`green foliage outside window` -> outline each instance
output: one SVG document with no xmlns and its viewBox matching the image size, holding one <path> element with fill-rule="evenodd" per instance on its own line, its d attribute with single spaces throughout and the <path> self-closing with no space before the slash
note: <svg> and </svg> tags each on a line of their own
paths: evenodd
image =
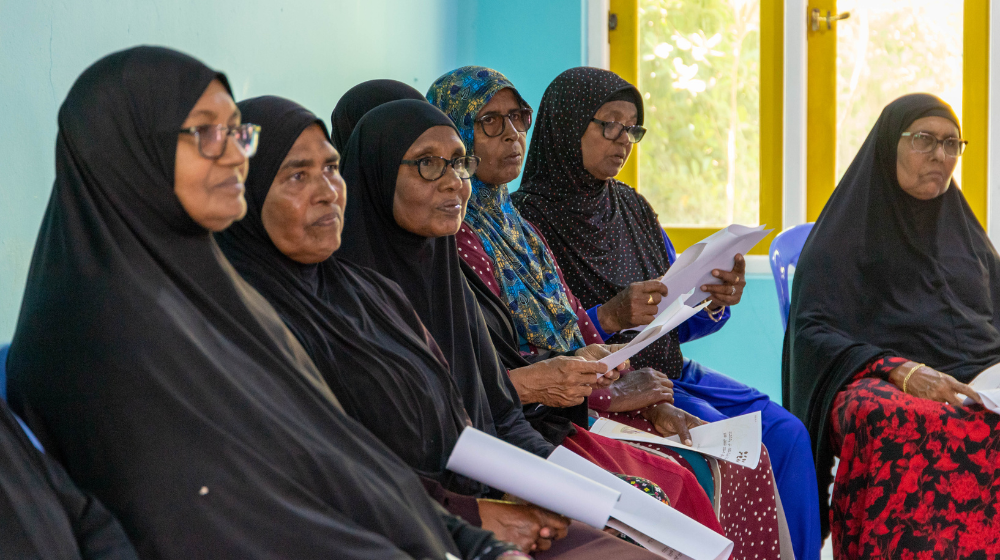
<svg viewBox="0 0 1000 560">
<path fill-rule="evenodd" d="M 665 226 L 721 227 L 734 222 L 749 225 L 759 224 L 759 79 L 760 73 L 759 0 L 640 0 L 640 89 L 645 99 L 645 125 L 649 130 L 641 145 L 640 170 L 641 193 L 650 201 Z"/>
</svg>

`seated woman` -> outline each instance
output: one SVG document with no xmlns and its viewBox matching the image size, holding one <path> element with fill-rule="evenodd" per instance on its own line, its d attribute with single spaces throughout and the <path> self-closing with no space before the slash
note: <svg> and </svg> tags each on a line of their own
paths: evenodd
<svg viewBox="0 0 1000 560">
<path fill-rule="evenodd" d="M 107 56 L 87 69 L 75 83 L 60 110 L 55 185 L 36 246 L 8 364 L 12 402 L 72 477 L 114 512 L 144 558 L 350 558 L 495 558 L 504 552 L 523 556 L 515 547 L 448 514 L 428 497 L 414 472 L 346 414 L 310 359 L 271 307 L 227 263 L 210 236 L 244 215 L 243 183 L 258 134 L 254 125 L 243 125 L 224 76 L 188 56 L 162 48 L 138 47 Z"/>
<path fill-rule="evenodd" d="M 428 99 L 450 116 L 460 133 L 467 152 L 482 158 L 471 181 L 471 195 L 463 225 L 456 238 L 466 274 L 470 273 L 507 307 L 514 329 L 490 329 L 494 345 L 520 349 L 501 354 L 508 368 L 518 367 L 507 362 L 507 354 L 521 354 L 529 360 L 555 353 L 573 352 L 590 340 L 603 342 L 582 305 L 572 294 L 541 235 L 512 205 L 506 183 L 518 177 L 532 111 L 508 79 L 495 70 L 473 66 L 460 68 L 441 76 L 429 89 Z M 651 432 L 687 437 L 687 426 L 702 423 L 696 418 L 672 406 L 672 383 L 664 374 L 649 368 L 626 373 L 608 389 L 595 389 L 589 400 L 590 408 L 611 419 Z M 758 511 L 773 511 L 776 506 L 774 485 L 747 485 L 745 467 L 720 461 L 720 500 L 719 517 L 727 534 L 736 535 L 761 528 L 761 522 L 755 520 L 751 527 L 742 513 L 751 502 Z M 511 376 L 522 402 L 549 404 L 543 383 L 558 387 L 558 379 L 526 379 L 524 375 Z M 770 541 L 737 541 L 736 556 L 776 557 L 778 551 L 773 546 L 779 531 L 772 530 Z M 708 484 L 714 487 L 711 471 L 700 454 L 690 452 L 681 457 L 672 447 L 652 446 L 658 451 L 674 457 L 694 471 L 704 470 Z M 765 449 L 753 477 L 756 481 L 773 479 Z M 769 517 L 762 522 L 771 530 L 780 526 L 777 520 Z M 479 297 L 484 314 L 488 315 L 493 307 Z M 502 333 L 516 330 L 516 339 L 507 341 Z"/>
<path fill-rule="evenodd" d="M 958 118 L 947 103 L 929 94 L 911 94 L 893 101 L 884 110 L 822 212 L 803 249 L 795 273 L 785 346 L 784 401 L 809 427 L 815 449 L 820 503 L 826 505 L 833 455 L 840 456 L 829 517 L 824 515 L 824 529 L 832 527 L 835 558 L 996 558 L 1000 552 L 1000 416 L 976 404 L 963 407 L 963 394 L 979 403 L 979 396 L 967 385 L 977 374 L 1000 360 L 1000 258 L 951 176 L 964 149 Z"/>
<path fill-rule="evenodd" d="M 329 141 L 323 123 L 314 114 L 291 101 L 275 97 L 259 97 L 238 103 L 243 118 L 262 126 L 259 147 L 246 180 L 247 216 L 215 237 L 225 255 L 241 275 L 271 303 L 310 356 L 349 416 L 359 421 L 400 458 L 431 483 L 424 483 L 455 513 L 495 533 L 499 539 L 519 544 L 524 551 L 548 549 L 553 540 L 566 535 L 566 519 L 533 506 L 465 496 L 482 496 L 479 486 L 445 471 L 445 466 L 459 435 L 469 422 L 455 383 L 437 347 L 397 285 L 376 273 L 332 257 L 339 247 L 347 189 L 338 171 L 339 156 Z M 545 557 L 553 558 L 561 551 L 577 557 L 594 557 L 598 551 L 642 559 L 650 554 L 585 525 L 573 524 L 567 540 L 559 542 Z"/>
<path fill-rule="evenodd" d="M 613 73 L 595 68 L 574 68 L 561 73 L 546 90 L 542 100 L 520 190 L 512 195 L 514 206 L 543 234 L 573 293 L 590 311 L 591 322 L 600 330 L 610 332 L 650 322 L 663 293 L 646 294 L 641 283 L 657 279 L 666 272 L 676 256 L 648 201 L 633 189 L 615 179 L 635 144 L 644 135 L 642 98 L 636 88 Z M 721 327 L 729 311 L 723 308 L 739 303 L 745 281 L 743 258 L 738 256 L 733 271 L 714 271 L 724 284 L 702 288 L 713 295 L 708 311 L 699 314 L 631 359 L 635 367 L 652 367 L 673 379 L 674 405 L 708 422 L 757 411 L 763 413 L 763 440 L 768 450 L 791 533 L 796 559 L 817 560 L 820 551 L 819 510 L 814 495 L 801 493 L 802 487 L 811 487 L 815 478 L 807 432 L 797 419 L 760 392 L 683 357 L 679 344 L 712 333 Z M 607 340 L 614 342 L 627 342 L 636 334 L 619 332 Z M 645 296 L 636 302 L 636 291 Z"/>
<path fill-rule="evenodd" d="M 494 350 L 478 304 L 461 274 L 454 236 L 460 226 L 469 194 L 468 177 L 477 160 L 466 157 L 455 127 L 443 113 L 425 101 L 398 100 L 377 107 L 362 118 L 351 137 L 343 157 L 343 175 L 353 193 L 348 197 L 342 247 L 337 255 L 361 266 L 372 268 L 398 283 L 440 348 L 458 386 L 473 425 L 530 452 L 547 457 L 554 447 L 527 423 L 515 391 Z M 613 472 L 642 477 L 661 486 L 673 506 L 711 528 L 720 529 L 709 502 L 692 475 L 675 463 L 649 455 L 620 442 L 592 436 L 581 430 L 559 443 Z M 558 360 L 577 361 L 605 370 L 602 364 L 565 356 Z M 583 383 L 596 383 L 596 373 L 580 374 Z"/>
<path fill-rule="evenodd" d="M 78 559 L 83 560 L 138 560 L 137 555 L 119 523 L 98 501 L 77 488 L 59 464 L 36 447 L 26 431 L 4 402 L 0 398 L 0 528 L 0 549 L 4 558 L 30 558 L 42 560 Z"/>
</svg>

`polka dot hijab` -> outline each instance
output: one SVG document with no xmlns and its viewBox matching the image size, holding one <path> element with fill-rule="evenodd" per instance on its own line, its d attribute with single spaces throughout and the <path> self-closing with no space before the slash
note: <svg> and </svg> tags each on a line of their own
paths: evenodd
<svg viewBox="0 0 1000 560">
<path fill-rule="evenodd" d="M 549 85 L 541 101 L 520 190 L 512 195 L 515 205 L 526 219 L 536 225 L 547 241 L 573 293 L 589 308 L 606 302 L 633 282 L 659 277 L 669 268 L 669 259 L 656 213 L 643 197 L 627 185 L 615 179 L 600 182 L 583 167 L 581 139 L 595 114 L 603 104 L 613 99 L 631 99 L 636 105 L 639 125 L 643 123 L 642 98 L 635 87 L 614 73 L 596 68 L 580 67 L 564 71 Z M 632 359 L 633 365 L 654 367 L 674 378 L 680 377 L 682 361 L 678 337 L 674 331 Z M 608 342 L 624 342 L 634 337 L 635 333 L 617 334 Z"/>
</svg>

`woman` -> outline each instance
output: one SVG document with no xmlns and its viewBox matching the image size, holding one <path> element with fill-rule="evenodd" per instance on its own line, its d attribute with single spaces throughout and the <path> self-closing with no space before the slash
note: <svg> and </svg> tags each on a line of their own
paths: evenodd
<svg viewBox="0 0 1000 560">
<path fill-rule="evenodd" d="M 244 215 L 243 181 L 256 140 L 255 125 L 243 125 L 224 76 L 185 55 L 162 48 L 138 47 L 110 55 L 88 68 L 74 85 L 60 111 L 55 186 L 38 239 L 8 364 L 12 399 L 50 451 L 84 489 L 97 495 L 119 519 L 143 558 L 444 558 L 451 556 L 491 558 L 517 549 L 446 514 L 428 498 L 413 472 L 344 412 L 315 367 L 272 309 L 224 260 L 210 236 Z"/>
<path fill-rule="evenodd" d="M 347 413 L 360 422 L 417 472 L 438 484 L 426 484 L 453 511 L 471 522 L 493 531 L 500 539 L 521 545 L 526 550 L 547 550 L 554 540 L 567 535 L 566 519 L 531 505 L 483 499 L 479 488 L 446 472 L 445 466 L 460 432 L 469 421 L 446 363 L 399 287 L 376 273 L 337 259 L 331 255 L 339 248 L 346 187 L 337 170 L 339 156 L 327 138 L 322 121 L 294 102 L 271 96 L 242 101 L 238 104 L 243 117 L 262 125 L 260 146 L 247 180 L 248 217 L 215 236 L 221 249 L 240 274 L 273 304 L 285 323 L 308 352 Z M 554 558 L 560 553 L 583 557 L 585 551 L 593 557 L 598 550 L 628 557 L 647 557 L 650 554 L 582 524 L 573 524 L 565 541 L 561 539 L 545 557 Z M 441 485 L 463 494 L 448 492 Z"/>
<path fill-rule="evenodd" d="M 476 300 L 461 274 L 454 237 L 460 225 L 469 194 L 467 177 L 476 160 L 464 156 L 464 148 L 449 118 L 425 101 L 401 100 L 385 104 L 367 113 L 352 134 L 344 155 L 343 176 L 353 190 L 348 199 L 341 257 L 376 270 L 399 284 L 441 349 L 455 379 L 473 424 L 523 449 L 547 457 L 553 447 L 525 419 L 518 397 L 494 350 Z M 643 477 L 659 485 L 669 497 L 671 505 L 711 527 L 719 528 L 710 504 L 690 473 L 661 458 L 649 456 L 620 442 L 594 437 L 582 431 L 559 442 L 611 471 Z M 567 361 L 595 364 L 578 358 L 562 358 Z M 590 384 L 596 382 L 596 374 L 590 372 Z"/>
<path fill-rule="evenodd" d="M 456 125 L 468 152 L 482 158 L 471 181 L 471 196 L 462 228 L 456 237 L 466 273 L 471 271 L 509 310 L 518 338 L 506 344 L 502 335 L 492 330 L 494 344 L 515 346 L 528 358 L 579 349 L 588 340 L 602 341 L 586 311 L 571 292 L 541 234 L 512 206 L 506 184 L 520 174 L 520 160 L 525 150 L 526 132 L 531 122 L 531 110 L 508 79 L 495 70 L 475 66 L 459 68 L 442 76 L 431 86 L 427 99 L 447 113 Z M 701 424 L 699 420 L 672 406 L 672 383 L 665 375 L 650 368 L 626 373 L 608 389 L 596 389 L 589 399 L 590 408 L 604 416 L 646 431 L 672 435 L 678 432 L 672 420 L 678 412 L 683 415 L 680 426 Z M 760 520 L 748 525 L 742 512 L 750 502 L 756 510 L 774 512 L 776 505 L 773 485 L 756 486 L 742 483 L 747 479 L 744 468 L 721 461 L 719 517 L 727 535 L 741 535 L 748 529 L 761 530 Z M 737 540 L 736 556 L 777 557 L 779 551 L 773 547 L 779 523 L 769 515 L 763 522 L 771 530 L 772 542 Z M 651 446 L 673 457 L 696 473 L 704 472 L 706 485 L 714 492 L 713 473 L 703 457 L 695 453 L 678 454 L 673 447 Z M 769 481 L 773 478 L 765 451 L 752 479 Z M 528 401 L 515 378 L 515 384 L 523 401 Z M 491 306 L 482 305 L 488 316 Z"/>
<path fill-rule="evenodd" d="M 624 164 L 634 144 L 644 135 L 642 98 L 636 88 L 613 73 L 595 68 L 576 68 L 565 71 L 550 84 L 543 97 L 520 191 L 511 195 L 515 206 L 544 236 L 574 293 L 587 308 L 599 307 L 590 316 L 598 327 L 608 332 L 633 325 L 621 317 L 640 315 L 640 324 L 651 320 L 662 294 L 651 294 L 636 305 L 634 284 L 663 276 L 676 256 L 660 225 L 654 211 L 640 194 L 614 178 Z M 720 327 L 728 311 L 724 308 L 738 303 L 745 283 L 743 257 L 737 256 L 733 271 L 713 271 L 724 284 L 701 287 L 713 295 L 707 312 L 700 313 L 631 359 L 636 367 L 652 367 L 673 379 L 674 405 L 708 422 L 758 411 L 762 412 L 764 439 L 783 501 L 797 559 L 818 559 L 821 544 L 816 497 L 802 494 L 801 487 L 812 487 L 814 472 L 806 430 L 797 419 L 758 391 L 682 357 L 679 343 L 712 333 Z M 608 303 L 619 309 L 614 300 L 631 302 L 624 307 L 630 312 L 600 313 Z M 625 342 L 636 334 L 619 332 L 608 341 Z"/>
<path fill-rule="evenodd" d="M 998 558 L 1000 527 L 1000 417 L 976 404 L 962 406 L 962 395 L 981 400 L 966 384 L 980 372 L 1000 360 L 1000 258 L 951 177 L 964 147 L 958 119 L 947 103 L 929 94 L 912 94 L 893 101 L 884 110 L 820 216 L 803 249 L 795 275 L 785 348 L 784 399 L 808 427 L 813 438 L 821 504 L 826 504 L 833 455 L 840 456 L 829 519 L 836 557 Z"/>
<path fill-rule="evenodd" d="M 0 548 L 5 558 L 31 558 L 43 560 L 133 560 L 138 558 L 119 523 L 99 502 L 76 487 L 62 468 L 36 446 L 4 401 L 0 398 L 0 505 Z"/>
<path fill-rule="evenodd" d="M 359 84 L 349 89 L 338 101 L 331 115 L 332 132 L 331 136 L 333 147 L 342 155 L 350 136 L 360 119 L 373 108 L 388 102 L 403 99 L 425 100 L 423 95 L 410 85 L 392 79 L 374 79 Z"/>
</svg>

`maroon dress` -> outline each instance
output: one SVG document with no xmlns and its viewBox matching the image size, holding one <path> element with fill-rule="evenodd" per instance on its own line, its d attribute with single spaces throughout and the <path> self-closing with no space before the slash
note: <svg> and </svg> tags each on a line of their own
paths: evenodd
<svg viewBox="0 0 1000 560">
<path fill-rule="evenodd" d="M 908 395 L 887 380 L 890 371 L 909 360 L 897 357 L 876 359 L 837 394 L 830 416 L 832 443 L 840 458 L 831 502 L 831 525 L 835 558 L 960 559 L 1000 559 L 1000 416 L 977 405 L 958 407 Z"/>
</svg>

